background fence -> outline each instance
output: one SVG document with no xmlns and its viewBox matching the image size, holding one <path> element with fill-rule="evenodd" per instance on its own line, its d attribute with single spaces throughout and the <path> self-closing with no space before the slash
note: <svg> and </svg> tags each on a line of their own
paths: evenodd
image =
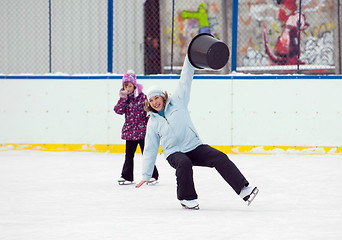
<svg viewBox="0 0 342 240">
<path fill-rule="evenodd" d="M 150 0 L 1 0 L 0 5 L 0 66 L 0 74 L 37 74 L 54 73 L 77 74 L 98 74 L 113 73 L 122 74 L 131 68 L 138 74 L 153 74 L 178 73 L 183 62 L 189 42 L 197 33 L 208 32 L 227 43 L 231 51 L 231 57 L 226 67 L 219 71 L 197 70 L 197 74 L 206 73 L 225 74 L 233 72 L 274 73 L 341 74 L 341 0 L 218 0 L 190 0 L 186 1 Z"/>
</svg>

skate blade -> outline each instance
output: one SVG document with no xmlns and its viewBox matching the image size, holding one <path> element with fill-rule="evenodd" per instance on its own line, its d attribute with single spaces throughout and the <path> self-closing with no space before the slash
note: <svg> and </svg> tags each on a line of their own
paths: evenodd
<svg viewBox="0 0 342 240">
<path fill-rule="evenodd" d="M 185 205 L 186 204 L 181 204 L 184 209 L 195 210 L 199 210 L 199 205 L 196 206 L 191 208 Z"/>
<path fill-rule="evenodd" d="M 131 185 L 135 183 L 132 181 L 119 181 L 118 184 L 121 185 Z"/>
<path fill-rule="evenodd" d="M 158 180 L 154 180 L 156 181 L 148 181 L 148 185 L 154 185 L 158 183 Z"/>
<path fill-rule="evenodd" d="M 249 199 L 247 201 L 248 206 L 249 206 L 257 195 L 259 191 L 260 190 L 256 187 L 255 187 L 250 195 Z"/>
</svg>

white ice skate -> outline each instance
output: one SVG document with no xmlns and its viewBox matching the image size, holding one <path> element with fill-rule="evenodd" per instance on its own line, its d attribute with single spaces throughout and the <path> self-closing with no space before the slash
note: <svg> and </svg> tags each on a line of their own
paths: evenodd
<svg viewBox="0 0 342 240">
<path fill-rule="evenodd" d="M 181 200 L 180 202 L 183 208 L 188 209 L 199 210 L 199 205 L 197 201 L 195 200 Z"/>
<path fill-rule="evenodd" d="M 258 193 L 259 191 L 260 190 L 256 187 L 245 186 L 241 191 L 239 195 L 243 200 L 247 202 L 248 206 L 250 205 Z"/>
<path fill-rule="evenodd" d="M 158 180 L 152 177 L 148 182 L 149 185 L 153 185 L 159 182 L 158 181 Z"/>
<path fill-rule="evenodd" d="M 119 186 L 120 185 L 130 185 L 135 183 L 133 181 L 129 181 L 121 177 L 118 179 Z"/>
</svg>

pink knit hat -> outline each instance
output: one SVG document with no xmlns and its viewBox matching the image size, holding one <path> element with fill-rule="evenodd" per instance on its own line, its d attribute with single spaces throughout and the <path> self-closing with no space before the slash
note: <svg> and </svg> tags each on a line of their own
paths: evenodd
<svg viewBox="0 0 342 240">
<path fill-rule="evenodd" d="M 134 91 L 134 97 L 140 96 L 139 95 L 142 91 L 143 87 L 142 85 L 137 83 L 136 77 L 135 73 L 131 70 L 128 70 L 126 74 L 123 76 L 122 80 L 122 84 L 123 86 L 125 82 L 129 82 L 133 84 L 136 88 Z"/>
</svg>

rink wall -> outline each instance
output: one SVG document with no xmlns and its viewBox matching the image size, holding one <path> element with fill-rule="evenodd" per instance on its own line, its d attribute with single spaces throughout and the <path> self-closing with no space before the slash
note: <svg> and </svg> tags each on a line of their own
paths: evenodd
<svg viewBox="0 0 342 240">
<path fill-rule="evenodd" d="M 227 153 L 260 154 L 290 153 L 311 154 L 342 154 L 342 93 L 342 76 L 268 75 L 227 75 L 223 76 L 197 75 L 193 82 L 189 110 L 195 126 L 203 141 Z M 122 75 L 102 75 L 78 76 L 48 75 L 36 76 L 26 75 L 14 76 L 2 75 L 0 79 L 0 150 L 35 150 L 60 151 L 124 152 L 124 141 L 120 139 L 124 117 L 114 113 L 113 108 L 119 99 L 118 95 Z M 138 76 L 138 81 L 143 84 L 145 90 L 152 85 L 159 85 L 172 94 L 179 78 L 177 74 L 155 76 Z"/>
</svg>

